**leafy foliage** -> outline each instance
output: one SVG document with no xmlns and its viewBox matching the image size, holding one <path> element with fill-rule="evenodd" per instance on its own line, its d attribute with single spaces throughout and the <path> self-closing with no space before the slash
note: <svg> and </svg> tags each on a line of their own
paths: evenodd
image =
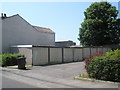
<svg viewBox="0 0 120 90">
<path fill-rule="evenodd" d="M 6 54 L 1 54 L 0 57 L 0 65 L 4 67 L 4 66 L 8 66 L 17 65 L 17 58 L 24 55 L 19 54 L 14 54 L 4 53 Z"/>
<path fill-rule="evenodd" d="M 116 44 L 120 43 L 119 40 L 120 42 L 119 38 L 120 34 L 120 29 L 117 25 L 119 25 L 120 26 L 119 24 L 117 24 L 117 19 L 116 19 L 118 12 L 116 9 L 116 7 L 112 6 L 110 3 L 106 2 L 96 2 L 92 4 L 86 9 L 86 11 L 84 13 L 85 17 L 84 21 L 83 21 L 79 30 L 79 37 L 78 39 L 82 45 L 97 46 L 103 45 Z"/>
<path fill-rule="evenodd" d="M 104 56 L 105 55 L 101 52 L 97 53 L 96 53 L 92 55 L 85 57 L 84 61 L 85 63 L 85 68 L 87 72 L 88 73 L 89 73 L 88 66 L 91 62 L 94 57 L 100 56 Z"/>
<path fill-rule="evenodd" d="M 94 57 L 91 61 L 87 66 L 89 76 L 92 78 L 103 80 L 118 82 L 120 82 L 120 50 L 116 50 L 108 52 L 104 55 L 106 56 L 100 56 Z"/>
</svg>

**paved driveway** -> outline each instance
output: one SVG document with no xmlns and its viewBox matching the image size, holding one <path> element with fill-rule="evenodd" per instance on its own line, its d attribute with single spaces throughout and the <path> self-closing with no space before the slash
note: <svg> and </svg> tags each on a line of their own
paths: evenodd
<svg viewBox="0 0 120 90">
<path fill-rule="evenodd" d="M 85 73 L 84 64 L 84 62 L 74 62 L 76 63 L 71 63 L 61 64 L 45 66 L 34 66 L 29 69 L 31 70 L 24 70 L 12 69 L 8 69 L 4 68 L 3 71 L 4 76 L 8 78 L 13 79 L 17 81 L 25 83 L 36 87 L 45 88 L 115 88 L 119 86 L 116 84 L 107 83 L 99 82 L 94 82 L 79 80 L 74 80 L 74 76 L 78 75 L 82 73 Z"/>
<path fill-rule="evenodd" d="M 28 72 L 37 73 L 39 73 L 44 75 L 48 75 L 52 77 L 60 78 L 69 79 L 73 79 L 74 77 L 75 76 L 80 74 L 85 73 L 84 64 L 84 62 L 76 62 L 74 63 L 59 64 L 55 65 L 43 66 L 34 66 L 30 69 L 33 69 Z"/>
</svg>

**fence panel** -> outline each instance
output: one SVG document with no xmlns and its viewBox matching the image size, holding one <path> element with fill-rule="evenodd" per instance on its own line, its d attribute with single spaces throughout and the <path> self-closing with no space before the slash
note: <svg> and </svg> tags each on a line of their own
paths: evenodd
<svg viewBox="0 0 120 90">
<path fill-rule="evenodd" d="M 82 52 L 83 54 L 82 49 L 83 48 L 74 48 L 74 61 L 82 61 L 83 57 L 82 59 Z"/>
<path fill-rule="evenodd" d="M 73 49 L 71 48 L 64 48 L 64 62 L 72 62 L 73 60 Z"/>
<path fill-rule="evenodd" d="M 99 48 L 91 48 L 91 55 L 92 55 L 97 53 L 97 49 Z"/>
<path fill-rule="evenodd" d="M 99 49 L 98 47 L 98 52 L 103 52 L 103 48 L 101 46 Z"/>
<path fill-rule="evenodd" d="M 83 48 L 83 57 L 91 56 L 90 55 L 90 48 Z"/>
<path fill-rule="evenodd" d="M 51 64 L 55 64 L 65 62 L 81 61 L 82 61 L 84 57 L 85 58 L 87 56 L 89 56 L 98 52 L 102 52 L 104 53 L 111 50 L 111 48 L 109 47 L 71 47 L 73 48 L 69 47 L 63 47 L 65 48 L 59 47 L 43 46 L 36 46 L 32 47 L 28 47 L 30 48 L 26 47 L 22 48 L 23 47 L 15 47 L 13 48 L 12 46 L 12 52 L 15 53 L 20 53 L 25 55 L 27 62 L 27 64 L 40 65 Z"/>
<path fill-rule="evenodd" d="M 103 53 L 104 53 L 108 52 L 108 48 L 103 48 Z"/>
<path fill-rule="evenodd" d="M 33 65 L 43 65 L 48 64 L 48 48 L 44 47 L 33 47 Z"/>
<path fill-rule="evenodd" d="M 50 48 L 50 64 L 61 63 L 62 63 L 62 48 Z"/>
<path fill-rule="evenodd" d="M 107 48 L 107 52 L 111 51 L 111 48 Z"/>
</svg>

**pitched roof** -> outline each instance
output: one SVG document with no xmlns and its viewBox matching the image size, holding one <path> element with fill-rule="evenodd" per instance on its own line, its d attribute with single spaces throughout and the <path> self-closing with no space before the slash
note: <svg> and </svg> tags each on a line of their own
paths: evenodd
<svg viewBox="0 0 120 90">
<path fill-rule="evenodd" d="M 30 25 L 36 30 L 41 31 L 47 33 L 55 33 L 55 32 L 48 28 L 41 27 L 37 26 L 33 26 L 30 24 L 18 14 L 15 15 L 3 18 L 3 20 L 9 18 L 11 18 L 15 16 L 19 16 L 20 17 Z"/>
<path fill-rule="evenodd" d="M 2 20 L 10 18 L 17 16 L 19 16 L 19 14 L 16 14 L 11 16 L 7 16 L 3 18 L 2 19 L 2 15 L 1 18 Z"/>
<path fill-rule="evenodd" d="M 48 33 L 56 33 L 51 30 L 52 29 L 41 27 L 37 26 L 33 26 L 36 30 L 41 31 Z"/>
</svg>

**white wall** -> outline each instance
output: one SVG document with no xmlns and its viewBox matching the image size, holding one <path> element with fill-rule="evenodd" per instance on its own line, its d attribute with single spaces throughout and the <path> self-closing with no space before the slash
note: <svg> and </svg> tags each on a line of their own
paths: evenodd
<svg viewBox="0 0 120 90">
<path fill-rule="evenodd" d="M 82 52 L 82 48 L 74 48 L 74 61 L 80 61 L 84 58 L 83 57 L 82 54 L 83 56 Z"/>
<path fill-rule="evenodd" d="M 62 48 L 50 48 L 50 63 L 53 64 L 58 63 L 62 63 Z"/>
<path fill-rule="evenodd" d="M 91 55 L 98 53 L 98 48 L 91 48 Z"/>
<path fill-rule="evenodd" d="M 28 64 L 32 65 L 32 47 L 23 47 L 19 48 L 17 47 L 12 47 L 11 50 L 12 53 L 19 53 L 25 56 L 26 58 L 26 64 Z"/>
<path fill-rule="evenodd" d="M 2 52 L 2 21 L 0 17 L 0 55 Z"/>
<path fill-rule="evenodd" d="M 83 48 L 83 57 L 91 56 L 90 55 L 90 48 Z"/>
<path fill-rule="evenodd" d="M 106 53 L 108 50 L 108 48 L 103 48 L 103 53 Z"/>
<path fill-rule="evenodd" d="M 92 55 L 100 51 L 105 53 L 107 51 L 111 49 L 109 48 L 98 47 L 90 48 L 92 47 L 88 48 L 89 47 L 85 48 L 87 47 L 77 48 L 67 48 L 69 47 L 65 48 L 55 47 L 41 46 L 37 46 L 39 47 L 32 47 L 32 53 L 33 65 L 42 65 L 51 64 L 62 63 L 62 59 L 64 63 L 65 62 L 69 62 L 78 61 L 82 61 L 83 59 L 84 58 L 88 56 Z M 29 57 L 30 54 L 25 53 L 25 56 Z M 26 48 L 25 50 L 21 50 L 24 51 L 29 52 L 29 50 L 26 51 Z"/>
<path fill-rule="evenodd" d="M 103 48 L 98 48 L 98 52 L 103 52 Z"/>
<path fill-rule="evenodd" d="M 33 65 L 43 65 L 48 64 L 48 48 L 40 47 L 33 47 Z"/>
<path fill-rule="evenodd" d="M 73 48 L 64 48 L 64 62 L 72 62 L 73 60 Z"/>
<path fill-rule="evenodd" d="M 10 18 L 4 19 L 3 22 L 3 30 L 2 35 L 3 33 L 3 48 L 5 52 L 8 51 L 9 51 L 9 47 L 13 45 L 22 45 L 20 44 L 25 45 L 25 44 L 30 45 L 55 45 L 55 34 L 53 33 L 47 33 L 40 31 L 36 30 L 29 24 L 23 19 L 20 16 L 16 15 L 17 16 L 14 16 Z"/>
</svg>

